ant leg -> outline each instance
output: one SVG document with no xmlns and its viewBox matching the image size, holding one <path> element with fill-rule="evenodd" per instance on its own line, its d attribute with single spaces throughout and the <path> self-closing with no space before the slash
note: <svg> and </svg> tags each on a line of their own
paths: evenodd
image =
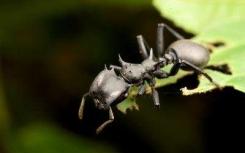
<svg viewBox="0 0 245 153">
<path fill-rule="evenodd" d="M 160 103 L 158 91 L 154 88 L 152 88 L 152 95 L 155 108 L 158 109 L 160 108 Z"/>
<path fill-rule="evenodd" d="M 138 95 L 143 95 L 145 92 L 145 84 L 143 82 L 143 84 L 139 86 L 138 93 Z"/>
<path fill-rule="evenodd" d="M 180 69 L 181 63 L 177 63 L 175 64 L 174 64 L 170 71 L 169 76 L 173 76 L 178 73 L 179 69 Z"/>
<path fill-rule="evenodd" d="M 181 63 L 179 58 L 175 50 L 171 48 L 170 49 L 170 53 L 172 56 L 172 61 L 174 64 L 170 71 L 169 76 L 173 76 L 173 75 L 177 74 L 181 66 Z"/>
<path fill-rule="evenodd" d="M 160 69 L 155 71 L 154 70 L 153 74 L 156 78 L 161 79 L 166 78 L 170 75 L 168 73 Z"/>
<path fill-rule="evenodd" d="M 157 36 L 156 40 L 157 38 L 156 44 L 157 42 L 156 46 L 157 50 L 158 58 L 162 57 L 164 54 L 164 42 L 165 44 L 164 39 L 164 28 L 163 24 L 158 24 L 157 31 Z"/>
<path fill-rule="evenodd" d="M 110 69 L 114 69 L 114 72 L 118 74 L 120 73 L 121 69 L 121 67 L 114 65 L 110 65 L 109 67 Z"/>
<path fill-rule="evenodd" d="M 114 115 L 111 107 L 109 107 L 109 120 L 106 121 L 102 124 L 96 129 L 96 134 L 99 134 L 106 126 L 114 121 Z"/>
<path fill-rule="evenodd" d="M 78 113 L 79 119 L 83 120 L 81 119 L 83 119 L 83 114 L 85 102 L 86 97 L 90 94 L 89 93 L 85 93 L 82 98 L 81 102 Z"/>
<path fill-rule="evenodd" d="M 110 65 L 109 68 L 111 69 L 115 69 L 116 71 L 120 71 L 121 69 L 121 67 L 119 66 L 114 65 Z"/>
<path fill-rule="evenodd" d="M 158 27 L 162 27 L 163 31 L 165 27 L 173 36 L 174 36 L 178 39 L 180 40 L 181 39 L 185 39 L 183 36 L 176 31 L 166 24 L 162 23 L 160 23 L 159 22 Z"/>
<path fill-rule="evenodd" d="M 150 76 L 146 76 L 147 78 L 145 79 L 147 79 L 152 90 L 152 96 L 154 105 L 156 109 L 159 109 L 160 107 L 160 103 L 158 91 L 155 89 L 155 86 L 156 82 L 154 78 Z"/>
<path fill-rule="evenodd" d="M 143 59 L 144 59 L 148 58 L 148 54 L 147 49 L 149 50 L 149 48 L 147 44 L 142 35 L 138 35 L 136 36 L 139 48 L 139 51 Z"/>
<path fill-rule="evenodd" d="M 231 75 L 232 73 L 228 65 L 227 64 L 223 64 L 221 65 L 211 65 L 204 67 L 204 69 L 208 69 L 220 72 L 226 74 Z"/>
<path fill-rule="evenodd" d="M 204 72 L 198 67 L 187 61 L 183 60 L 182 59 L 181 64 L 185 64 L 185 65 L 190 67 L 195 71 L 203 75 L 212 83 L 216 86 L 219 87 L 219 85 L 215 82 L 213 80 L 208 74 Z"/>
</svg>

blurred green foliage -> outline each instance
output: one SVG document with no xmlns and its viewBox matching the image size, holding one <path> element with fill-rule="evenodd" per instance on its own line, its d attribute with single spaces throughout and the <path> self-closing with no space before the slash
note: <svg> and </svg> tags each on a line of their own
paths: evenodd
<svg viewBox="0 0 245 153">
<path fill-rule="evenodd" d="M 117 64 L 117 58 L 118 52 L 130 62 L 139 62 L 135 36 L 141 32 L 150 44 L 155 44 L 155 33 L 156 23 L 163 21 L 172 25 L 171 21 L 162 18 L 153 7 L 151 1 L 133 0 L 118 1 L 112 0 L 101 1 L 97 0 L 58 0 L 6 0 L 0 2 L 0 114 L 0 153 L 34 153 L 89 152 L 135 152 L 139 151 L 175 153 L 190 152 L 202 152 L 203 148 L 201 129 L 201 119 L 204 115 L 206 106 L 203 102 L 206 97 L 183 97 L 178 94 L 180 88 L 161 90 L 160 95 L 163 106 L 159 112 L 153 111 L 150 98 L 145 97 L 137 99 L 138 105 L 133 107 L 141 110 L 137 112 L 130 112 L 124 115 L 115 110 L 116 121 L 102 136 L 94 137 L 94 130 L 104 118 L 104 116 L 90 109 L 90 105 L 86 106 L 86 115 L 83 121 L 78 121 L 77 112 L 82 94 L 88 90 L 90 83 L 105 64 Z M 198 26 L 191 25 L 192 22 L 180 22 L 173 17 L 162 14 L 172 20 L 178 25 L 191 32 L 198 33 L 195 39 L 200 42 L 204 40 L 208 42 L 223 41 L 228 45 L 234 47 L 226 50 L 226 55 L 214 52 L 212 62 L 217 63 L 222 59 L 233 66 L 241 62 L 230 59 L 241 58 L 243 46 L 237 46 L 236 42 L 243 43 L 244 38 L 243 31 L 236 31 L 243 26 L 243 21 L 237 21 L 232 24 L 227 21 L 227 26 L 221 27 L 212 26 L 201 33 Z M 236 75 L 236 79 L 232 78 L 228 81 L 221 76 L 224 85 L 233 85 L 240 90 L 244 90 L 244 86 L 239 86 L 243 80 L 243 75 Z M 187 74 L 181 71 L 177 76 L 164 80 L 158 80 L 157 87 L 164 87 L 175 82 Z M 187 15 L 201 20 L 200 14 L 187 14 L 191 9 L 185 9 Z M 231 8 L 224 7 L 225 12 L 221 10 L 219 17 L 226 16 Z M 234 66 L 234 72 L 238 74 L 244 66 L 240 63 L 240 67 Z M 170 6 L 170 2 L 166 1 L 167 6 L 180 7 L 176 4 Z M 187 7 L 187 3 L 180 6 Z M 244 10 L 242 6 L 237 10 Z M 171 15 L 180 15 L 176 12 Z M 204 78 L 201 84 L 206 83 Z M 226 27 L 237 27 L 227 29 Z M 182 33 L 187 34 L 179 29 Z M 237 54 L 230 53 L 237 52 Z"/>
<path fill-rule="evenodd" d="M 55 108 L 60 111 L 60 109 L 68 104 L 69 100 L 60 102 L 63 93 L 70 96 L 79 95 L 77 102 L 78 105 L 81 94 L 81 87 L 87 90 L 87 85 L 86 80 L 92 77 L 91 71 L 81 70 L 89 68 L 90 63 L 95 63 L 90 70 L 102 64 L 97 61 L 106 61 L 107 58 L 103 51 L 113 50 L 117 47 L 110 48 L 111 44 L 112 35 L 107 26 L 107 31 L 102 31 L 96 27 L 100 26 L 93 23 L 95 21 L 102 22 L 106 20 L 107 16 L 102 16 L 119 8 L 119 11 L 124 9 L 129 10 L 140 10 L 149 6 L 152 2 L 136 0 L 118 1 L 109 0 L 103 1 L 96 1 L 84 0 L 80 1 L 74 0 L 20 0 L 0 1 L 0 55 L 1 59 L 0 68 L 0 153 L 22 153 L 34 152 L 38 153 L 48 152 L 53 153 L 60 152 L 117 152 L 109 145 L 101 142 L 79 137 L 55 125 L 54 121 L 55 115 L 59 113 Z M 116 15 L 111 15 L 108 20 L 119 20 Z M 77 116 L 73 116 L 74 120 L 78 120 Z M 87 16 L 93 17 L 87 20 Z M 85 52 L 89 50 L 91 54 Z M 110 27 L 109 24 L 103 24 Z M 80 25 L 84 27 L 76 27 Z"/>
<path fill-rule="evenodd" d="M 73 134 L 54 126 L 52 126 L 52 123 L 33 123 L 30 125 L 28 125 L 24 128 L 17 131 L 19 132 L 15 135 L 11 135 L 14 137 L 11 140 L 9 148 L 10 152 L 17 153 L 22 153 L 20 152 L 27 153 L 39 152 L 42 153 L 58 153 L 65 152 L 63 153 L 74 152 L 96 152 L 98 151 L 102 153 L 112 152 L 115 153 L 116 151 L 111 149 L 107 144 L 103 144 L 101 143 L 99 144 L 90 140 L 80 138 Z"/>
</svg>

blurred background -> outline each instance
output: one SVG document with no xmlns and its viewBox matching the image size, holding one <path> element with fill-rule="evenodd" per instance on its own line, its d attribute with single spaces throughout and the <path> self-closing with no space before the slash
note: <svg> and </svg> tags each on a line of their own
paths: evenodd
<svg viewBox="0 0 245 153">
<path fill-rule="evenodd" d="M 120 153 L 142 152 L 181 153 L 221 152 L 229 150 L 244 149 L 244 140 L 240 141 L 244 136 L 244 105 L 245 95 L 231 88 L 226 88 L 222 91 L 215 91 L 203 95 L 181 96 L 179 89 L 183 87 L 194 88 L 198 85 L 197 76 L 190 75 L 180 80 L 175 84 L 160 88 L 161 111 L 154 110 L 151 97 L 143 96 L 137 99 L 140 109 L 139 111 L 129 111 L 125 116 L 114 107 L 115 121 L 110 125 L 99 135 L 95 135 L 95 130 L 108 116 L 107 112 L 97 111 L 91 100 L 86 103 L 84 121 L 79 121 L 77 114 L 81 97 L 88 89 L 95 76 L 104 68 L 104 64 L 118 64 L 118 54 L 120 53 L 124 60 L 131 62 L 141 62 L 135 36 L 142 33 L 150 45 L 155 48 L 156 23 L 165 22 L 182 34 L 187 38 L 194 36 L 173 25 L 173 23 L 163 18 L 152 5 L 150 0 L 101 1 L 91 0 L 41 0 L 1 0 L 0 5 L 0 153 L 64 153 L 69 152 L 80 153 L 91 153 L 95 152 Z M 166 35 L 168 45 L 174 39 L 170 36 Z"/>
</svg>

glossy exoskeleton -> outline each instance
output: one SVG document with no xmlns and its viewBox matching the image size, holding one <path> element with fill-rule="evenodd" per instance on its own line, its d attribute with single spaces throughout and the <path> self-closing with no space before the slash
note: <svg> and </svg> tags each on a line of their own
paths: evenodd
<svg viewBox="0 0 245 153">
<path fill-rule="evenodd" d="M 95 79 L 92 84 L 89 90 L 89 92 L 83 95 L 79 110 L 79 118 L 82 119 L 83 117 L 83 111 L 85 103 L 85 97 L 90 96 L 93 100 L 96 108 L 103 110 L 108 110 L 109 112 L 109 120 L 105 122 L 99 127 L 97 128 L 96 133 L 99 133 L 107 124 L 111 123 L 114 119 L 113 110 L 112 112 L 111 104 L 114 103 L 119 102 L 123 100 L 127 97 L 128 91 L 128 90 L 130 86 L 131 85 L 124 81 L 124 79 L 118 76 L 115 72 L 113 68 L 111 69 L 107 69 L 105 65 L 105 69 L 100 72 Z"/>
<path fill-rule="evenodd" d="M 142 63 L 130 63 L 126 62 L 119 56 L 119 61 L 121 66 L 110 65 L 108 69 L 105 65 L 105 69 L 100 72 L 94 80 L 88 92 L 83 95 L 81 103 L 79 110 L 79 118 L 82 119 L 83 115 L 84 106 L 86 97 L 89 96 L 92 98 L 95 104 L 96 108 L 108 111 L 109 113 L 109 120 L 106 121 L 97 128 L 96 133 L 100 133 L 104 127 L 110 123 L 114 120 L 113 112 L 111 106 L 118 103 L 122 102 L 128 96 L 128 92 L 131 86 L 138 86 L 138 95 L 143 95 L 145 92 L 145 81 L 149 84 L 152 90 L 152 94 L 154 106 L 160 108 L 159 95 L 155 88 L 155 77 L 160 79 L 175 75 L 179 69 L 188 70 L 192 70 L 199 73 L 204 75 L 207 79 L 215 85 L 218 86 L 207 73 L 203 72 L 203 69 L 207 64 L 209 60 L 209 50 L 203 46 L 185 38 L 168 26 L 166 24 L 160 23 L 157 29 L 157 59 L 153 54 L 153 50 L 149 48 L 147 44 L 142 35 L 137 35 L 137 40 L 139 48 L 139 51 L 143 59 Z M 165 50 L 164 47 L 164 39 L 163 34 L 165 28 L 167 30 L 175 36 L 178 40 L 174 42 Z M 171 72 L 166 72 L 160 69 L 169 64 L 173 64 L 173 66 L 170 71 Z"/>
</svg>

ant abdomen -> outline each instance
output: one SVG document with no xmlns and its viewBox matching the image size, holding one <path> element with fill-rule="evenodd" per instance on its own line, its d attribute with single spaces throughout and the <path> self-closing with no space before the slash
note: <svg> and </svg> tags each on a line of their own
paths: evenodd
<svg viewBox="0 0 245 153">
<path fill-rule="evenodd" d="M 207 65 L 210 57 L 210 53 L 208 49 L 203 46 L 192 41 L 187 39 L 182 39 L 176 41 L 169 46 L 167 50 L 174 50 L 176 53 L 179 59 L 180 60 L 184 60 L 191 63 L 201 69 Z M 181 69 L 186 70 L 194 70 L 189 67 L 186 67 L 184 64 L 183 66 L 182 64 Z"/>
</svg>

